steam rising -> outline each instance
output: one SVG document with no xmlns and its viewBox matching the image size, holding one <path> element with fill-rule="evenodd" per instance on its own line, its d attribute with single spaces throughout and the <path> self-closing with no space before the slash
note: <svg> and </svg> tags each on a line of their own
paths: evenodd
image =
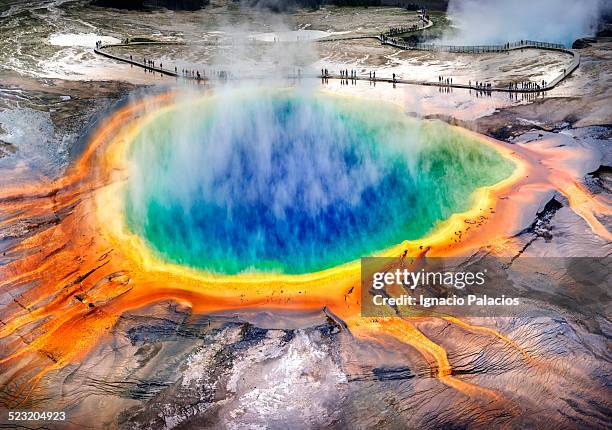
<svg viewBox="0 0 612 430">
<path fill-rule="evenodd" d="M 130 174 L 126 196 L 126 217 L 129 228 L 143 238 L 162 259 L 215 272 L 232 273 L 254 270 L 307 273 L 349 262 L 409 239 L 421 237 L 453 213 L 467 209 L 474 188 L 492 184 L 509 175 L 513 167 L 496 152 L 440 126 L 426 125 L 406 117 L 395 106 L 320 96 L 314 90 L 317 80 L 283 79 L 287 75 L 310 75 L 318 57 L 311 43 L 274 36 L 271 43 L 253 38 L 253 29 L 243 23 L 226 23 L 224 32 L 231 40 L 231 48 L 212 59 L 216 70 L 224 70 L 232 77 L 265 76 L 260 80 L 215 81 L 213 90 L 206 96 L 189 85 L 174 110 L 162 111 L 151 105 L 156 120 L 143 127 L 132 148 Z M 279 17 L 270 16 L 267 30 L 284 36 L 293 30 Z"/>
<path fill-rule="evenodd" d="M 493 0 L 489 1 L 477 0 L 450 0 L 448 8 L 449 17 L 458 29 L 458 34 L 446 34 L 445 43 L 469 45 L 490 44 L 502 44 L 510 41 L 533 40 L 564 44 L 569 47 L 575 39 L 594 34 L 603 5 L 601 0 L 568 1 L 564 0 Z"/>
<path fill-rule="evenodd" d="M 510 173 L 512 167 L 494 151 L 453 132 L 441 125 L 422 125 L 394 107 L 316 95 L 305 89 L 242 89 L 218 88 L 214 95 L 180 104 L 175 110 L 161 113 L 143 129 L 134 143 L 126 203 L 127 224 L 167 260 L 216 272 L 231 273 L 253 270 L 305 273 L 339 265 L 410 239 L 421 237 L 453 212 L 467 209 L 474 187 L 493 184 Z"/>
</svg>

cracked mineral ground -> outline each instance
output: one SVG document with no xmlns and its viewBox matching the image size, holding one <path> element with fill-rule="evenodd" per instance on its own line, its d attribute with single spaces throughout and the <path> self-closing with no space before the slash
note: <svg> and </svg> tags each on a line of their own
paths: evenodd
<svg viewBox="0 0 612 430">
<path fill-rule="evenodd" d="M 611 427 L 610 279 L 612 243 L 612 43 L 606 2 L 519 1 L 512 7 L 473 0 L 406 2 L 299 1 L 176 1 L 0 0 L 0 428 L 97 429 L 606 429 Z M 521 297 L 521 307 L 486 307 L 477 313 L 450 309 L 412 313 L 400 305 L 367 308 L 377 291 L 362 284 L 360 257 L 383 256 L 392 267 L 419 269 L 430 259 L 454 259 L 454 269 L 486 264 L 490 277 L 504 282 L 486 285 L 486 293 Z M 407 285 L 393 285 L 380 293 L 386 300 L 411 292 Z"/>
</svg>

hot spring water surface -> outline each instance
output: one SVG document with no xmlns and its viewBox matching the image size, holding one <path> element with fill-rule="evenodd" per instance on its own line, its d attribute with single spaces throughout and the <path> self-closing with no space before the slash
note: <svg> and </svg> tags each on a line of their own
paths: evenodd
<svg viewBox="0 0 612 430">
<path fill-rule="evenodd" d="M 260 92 L 241 94 L 236 92 L 183 104 L 161 113 L 142 128 L 131 149 L 131 165 L 126 197 L 126 217 L 129 228 L 141 236 L 161 259 L 214 272 L 232 274 L 251 270 L 302 273 L 321 270 L 358 259 L 410 239 L 421 238 L 453 213 L 470 209 L 472 191 L 479 187 L 493 184 L 509 176 L 513 170 L 513 164 L 488 145 L 441 123 L 421 122 L 408 118 L 397 107 L 325 96 L 306 96 L 290 92 Z"/>
</svg>

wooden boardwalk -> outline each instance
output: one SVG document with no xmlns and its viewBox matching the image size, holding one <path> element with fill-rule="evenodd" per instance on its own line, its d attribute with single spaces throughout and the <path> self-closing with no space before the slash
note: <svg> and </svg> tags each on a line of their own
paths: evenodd
<svg viewBox="0 0 612 430">
<path fill-rule="evenodd" d="M 123 43 L 102 45 L 93 49 L 95 53 L 111 59 L 130 64 L 152 72 L 156 72 L 161 74 L 176 77 L 187 77 L 181 75 L 173 70 L 165 69 L 149 65 L 144 62 L 140 62 L 133 59 L 115 55 L 105 51 L 106 48 L 119 47 L 127 47 L 147 45 L 183 45 L 183 43 L 177 42 L 133 42 L 129 43 Z"/>
<path fill-rule="evenodd" d="M 534 49 L 549 50 L 563 53 L 573 56 L 572 61 L 569 66 L 562 70 L 553 80 L 538 88 L 519 88 L 497 87 L 485 88 L 461 84 L 447 84 L 439 82 L 423 82 L 417 84 L 421 85 L 429 85 L 445 87 L 464 88 L 485 91 L 528 93 L 540 92 L 550 90 L 580 66 L 580 55 L 575 51 L 564 47 L 563 45 L 550 43 L 527 40 L 523 40 L 502 45 L 478 45 L 472 46 L 450 45 L 424 44 L 411 44 L 405 41 L 394 38 L 382 36 L 379 39 L 383 44 L 406 50 L 412 50 L 441 52 L 475 54 L 492 53 L 500 53 L 518 50 L 529 49 Z M 415 83 L 413 82 L 405 81 L 405 83 Z"/>
<path fill-rule="evenodd" d="M 526 40 L 498 45 L 479 45 L 471 46 L 426 44 L 420 43 L 412 44 L 397 37 L 403 34 L 424 30 L 433 26 L 433 22 L 428 18 L 421 18 L 425 24 L 421 27 L 399 27 L 391 31 L 375 35 L 366 35 L 315 40 L 319 43 L 363 39 L 378 39 L 382 44 L 405 50 L 412 50 L 471 54 L 498 53 L 527 49 L 540 49 L 560 52 L 573 56 L 572 61 L 568 67 L 564 69 L 551 81 L 537 88 L 490 87 L 462 84 L 401 79 L 383 78 L 379 77 L 372 79 L 368 76 L 358 76 L 351 78 L 332 73 L 325 76 L 317 75 L 290 75 L 285 78 L 292 79 L 303 79 L 307 78 L 330 79 L 349 81 L 363 81 L 443 87 L 450 88 L 468 89 L 483 92 L 536 93 L 547 91 L 552 89 L 579 67 L 580 63 L 580 54 L 559 44 Z M 203 74 L 199 77 L 188 74 L 184 74 L 177 70 L 153 66 L 133 59 L 115 55 L 104 50 L 108 48 L 119 47 L 129 47 L 141 45 L 170 45 L 183 44 L 179 42 L 132 42 L 97 46 L 94 50 L 95 53 L 117 61 L 126 63 L 168 76 L 195 81 L 207 81 L 211 79 Z M 225 76 L 223 80 L 231 80 L 236 78 Z"/>
</svg>

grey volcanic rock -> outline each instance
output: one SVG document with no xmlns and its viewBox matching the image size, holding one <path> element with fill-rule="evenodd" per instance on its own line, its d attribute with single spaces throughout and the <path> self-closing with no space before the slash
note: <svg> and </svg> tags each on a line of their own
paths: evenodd
<svg viewBox="0 0 612 430">
<path fill-rule="evenodd" d="M 1 158 L 10 154 L 14 154 L 16 152 L 16 148 L 11 144 L 0 140 L 0 158 Z"/>
<path fill-rule="evenodd" d="M 171 423 L 180 428 L 204 428 L 223 427 L 230 422 L 238 427 L 288 425 L 298 428 L 322 427 L 332 423 L 342 397 L 337 395 L 346 384 L 346 377 L 340 367 L 330 331 L 325 325 L 297 330 L 267 330 L 244 323 L 230 323 L 201 334 L 202 342 L 191 346 L 176 369 L 177 380 L 168 385 L 161 381 L 155 395 L 140 406 L 125 411 L 122 415 L 121 428 L 160 428 Z M 158 338 L 141 343 L 159 342 Z M 144 325 L 137 330 L 148 330 Z M 154 358 L 149 354 L 142 359 Z M 163 416 L 158 415 L 160 410 L 164 412 Z"/>
<path fill-rule="evenodd" d="M 593 38 L 580 38 L 582 39 L 578 39 L 573 42 L 572 47 L 574 49 L 583 49 L 591 46 L 591 43 L 595 43 L 597 39 Z"/>
<path fill-rule="evenodd" d="M 61 175 L 71 160 L 77 159 L 87 142 L 88 137 L 108 111 L 114 109 L 120 100 L 136 87 L 128 83 L 108 81 L 83 82 L 54 79 L 39 80 L 25 77 L 17 78 L 10 76 L 0 80 L 0 161 L 0 187 L 9 176 L 2 173 L 11 171 L 13 180 L 22 177 L 27 178 L 31 168 L 51 178 Z M 18 100 L 12 95 L 19 94 Z"/>
<path fill-rule="evenodd" d="M 343 363 L 342 351 L 346 334 L 322 313 L 303 328 L 285 329 L 262 328 L 235 318 L 219 316 L 202 317 L 191 315 L 188 310 L 178 309 L 176 305 L 166 303 L 156 305 L 141 312 L 124 315 L 114 329 L 112 343 L 100 346 L 78 369 L 64 369 L 54 380 L 55 389 L 66 390 L 70 398 L 65 401 L 72 417 L 83 417 L 96 412 L 99 427 L 128 429 L 195 428 L 321 428 L 332 427 L 340 418 L 341 405 L 346 399 L 348 379 Z M 105 405 L 103 412 L 97 410 L 101 404 Z"/>
<path fill-rule="evenodd" d="M 142 429 L 309 428 L 469 428 L 477 414 L 482 428 L 563 428 L 568 421 L 581 423 L 579 427 L 605 428 L 609 405 L 605 383 L 610 361 L 606 337 L 612 329 L 609 320 L 598 313 L 588 317 L 538 301 L 529 311 L 505 318 L 474 318 L 468 323 L 497 327 L 530 355 L 527 359 L 521 351 L 486 333 L 468 330 L 440 319 L 427 319 L 415 323 L 419 330 L 447 351 L 456 378 L 493 389 L 509 402 L 503 410 L 487 405 L 477 396 L 471 397 L 444 384 L 431 373 L 430 364 L 411 346 L 398 344 L 393 349 L 371 341 L 358 341 L 322 313 L 300 327 L 285 329 L 262 327 L 234 317 L 193 315 L 186 309 L 166 302 L 122 316 L 112 333 L 112 341 L 103 343 L 78 366 L 61 369 L 44 384 L 58 396 L 29 399 L 39 408 L 64 408 L 74 422 L 87 422 L 87 416 L 96 416 L 98 428 Z M 549 392 L 553 380 L 555 392 Z M 538 282 L 532 276 L 528 282 Z"/>
</svg>

